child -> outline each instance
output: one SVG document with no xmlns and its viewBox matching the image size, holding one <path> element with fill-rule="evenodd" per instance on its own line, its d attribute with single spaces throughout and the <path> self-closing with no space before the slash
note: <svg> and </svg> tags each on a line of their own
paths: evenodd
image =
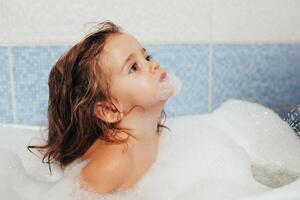
<svg viewBox="0 0 300 200">
<path fill-rule="evenodd" d="M 120 27 L 109 21 L 99 23 L 99 29 L 95 32 L 90 34 L 74 46 L 58 60 L 51 70 L 49 77 L 48 132 L 47 144 L 43 146 L 28 146 L 28 148 L 36 148 L 45 149 L 43 163 L 46 158 L 49 165 L 51 160 L 58 162 L 62 169 L 77 159 L 90 161 L 81 171 L 82 184 L 100 194 L 110 193 L 116 190 L 126 190 L 137 183 L 155 161 L 159 144 L 159 138 L 162 128 L 169 128 L 161 123 L 162 118 L 165 117 L 164 106 L 167 100 L 175 91 L 174 86 L 167 72 L 156 61 L 152 60 L 146 49 L 142 47 L 134 37 L 122 31 Z"/>
</svg>

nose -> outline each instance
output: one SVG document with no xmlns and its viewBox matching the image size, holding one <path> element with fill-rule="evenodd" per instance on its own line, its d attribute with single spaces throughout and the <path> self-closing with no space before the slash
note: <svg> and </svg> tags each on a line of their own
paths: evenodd
<svg viewBox="0 0 300 200">
<path fill-rule="evenodd" d="M 151 73 L 155 73 L 155 70 L 156 72 L 158 68 L 159 70 L 160 66 L 157 62 L 153 61 L 150 65 L 150 71 Z"/>
</svg>

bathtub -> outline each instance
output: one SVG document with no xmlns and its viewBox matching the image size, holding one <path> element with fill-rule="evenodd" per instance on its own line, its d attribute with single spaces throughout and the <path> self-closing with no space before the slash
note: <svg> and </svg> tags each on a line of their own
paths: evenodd
<svg viewBox="0 0 300 200">
<path fill-rule="evenodd" d="M 157 161 L 133 191 L 117 194 L 126 199 L 204 199 L 273 200 L 300 200 L 300 140 L 289 126 L 273 111 L 261 105 L 249 102 L 236 100 L 228 100 L 212 113 L 200 115 L 188 115 L 167 119 L 166 125 L 172 130 L 172 134 L 163 134 L 160 149 L 162 153 L 158 156 Z M 26 147 L 29 144 L 37 144 L 42 141 L 41 138 L 46 137 L 47 127 L 6 124 L 0 124 L 0 139 L 1 159 L 0 188 L 1 198 L 6 199 L 53 199 L 69 199 L 64 195 L 64 189 L 69 190 L 68 183 L 63 183 L 64 172 L 58 166 L 52 165 L 52 176 L 49 172 L 48 165 L 41 163 L 41 158 L 29 152 Z M 189 127 L 188 137 L 183 132 Z M 101 196 L 95 197 L 89 199 L 101 199 Z M 84 199 L 77 196 L 72 199 Z M 72 167 L 79 166 L 75 163 Z M 47 192 L 48 196 L 43 196 Z"/>
</svg>

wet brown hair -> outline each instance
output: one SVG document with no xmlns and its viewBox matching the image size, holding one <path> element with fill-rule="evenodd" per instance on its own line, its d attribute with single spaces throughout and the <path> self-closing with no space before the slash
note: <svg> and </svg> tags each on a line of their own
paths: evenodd
<svg viewBox="0 0 300 200">
<path fill-rule="evenodd" d="M 47 138 L 44 145 L 28 145 L 27 148 L 31 152 L 31 148 L 37 148 L 39 152 L 43 154 L 42 162 L 45 163 L 46 158 L 51 174 L 51 168 L 50 164 L 52 160 L 59 163 L 61 168 L 65 167 L 73 161 L 82 156 L 97 139 L 100 139 L 110 143 L 126 143 L 131 134 L 125 131 L 129 129 L 116 127 L 118 122 L 110 123 L 104 121 L 98 118 L 94 115 L 94 109 L 95 103 L 103 101 L 113 102 L 109 92 L 109 80 L 100 65 L 99 59 L 105 43 L 108 37 L 122 33 L 122 28 L 110 21 L 105 21 L 97 25 L 97 30 L 89 34 L 83 39 L 72 47 L 64 54 L 59 58 L 50 71 L 48 82 L 49 89 L 48 110 L 47 114 L 48 122 Z M 161 134 L 162 128 L 170 129 L 161 123 L 162 119 L 167 117 L 163 109 L 157 127 L 157 134 Z M 128 133 L 128 138 L 120 140 L 116 137 L 119 130 Z"/>
</svg>

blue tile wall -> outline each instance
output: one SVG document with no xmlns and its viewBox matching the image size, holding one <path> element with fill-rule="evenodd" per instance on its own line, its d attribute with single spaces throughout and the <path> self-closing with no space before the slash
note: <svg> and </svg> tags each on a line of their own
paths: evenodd
<svg viewBox="0 0 300 200">
<path fill-rule="evenodd" d="M 172 96 L 167 102 L 165 106 L 167 117 L 171 117 L 183 115 L 193 114 L 208 113 L 208 75 L 208 45 L 173 45 L 145 45 L 145 47 L 152 56 L 154 60 L 158 61 L 162 67 L 164 67 L 168 71 L 177 75 L 182 81 L 182 86 L 180 92 L 176 95 Z"/>
<path fill-rule="evenodd" d="M 16 123 L 19 124 L 40 125 L 44 125 L 47 119 L 48 91 L 48 77 L 50 70 L 52 66 L 57 60 L 61 54 L 65 51 L 67 47 L 63 46 L 17 46 L 12 48 L 13 56 L 13 70 L 15 82 L 16 102 Z"/>
<path fill-rule="evenodd" d="M 235 98 L 260 103 L 277 110 L 282 117 L 294 106 L 300 103 L 300 44 L 215 44 L 212 48 L 212 65 L 209 66 L 209 44 L 171 44 L 151 45 L 143 45 L 157 62 L 168 71 L 176 74 L 184 82 L 180 93 L 170 98 L 165 107 L 167 118 L 182 115 L 201 114 L 209 112 L 209 105 L 211 101 L 213 110 L 228 98 Z M 68 46 L 10 46 L 12 54 L 12 64 L 16 105 L 16 117 L 14 122 L 13 116 L 10 78 L 9 73 L 8 48 L 3 45 L 0 49 L 0 122 L 34 125 L 45 125 L 47 120 L 48 90 L 48 78 L 50 69 L 60 56 L 70 47 Z M 212 83 L 210 88 L 208 84 L 209 76 L 209 68 L 211 67 Z M 210 91 L 212 95 L 210 100 L 208 95 Z"/>
<path fill-rule="evenodd" d="M 294 44 L 218 44 L 213 47 L 213 54 L 212 75 L 213 79 L 212 90 L 212 96 L 213 108 L 217 108 L 220 103 L 229 98 L 234 98 L 247 100 L 260 103 L 271 108 L 278 108 L 290 105 L 300 104 L 300 45 Z"/>
<path fill-rule="evenodd" d="M 8 48 L 6 47 L 0 47 L 0 122 L 9 123 L 13 123 L 12 101 L 11 94 L 11 88 L 10 84 L 11 84 L 9 75 L 8 58 Z"/>
</svg>

